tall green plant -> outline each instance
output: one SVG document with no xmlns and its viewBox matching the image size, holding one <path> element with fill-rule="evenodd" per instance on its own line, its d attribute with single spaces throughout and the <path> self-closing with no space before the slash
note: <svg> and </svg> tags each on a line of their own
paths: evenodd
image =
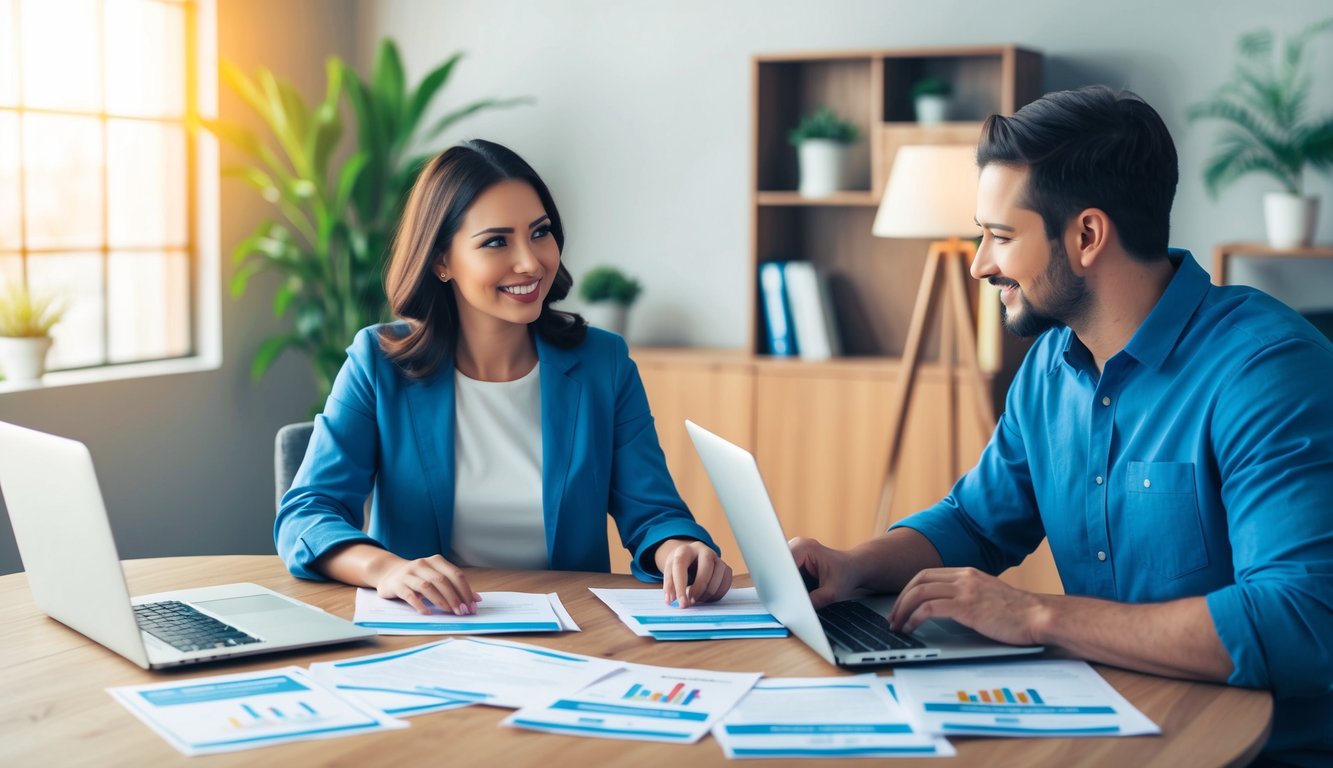
<svg viewBox="0 0 1333 768">
<path fill-rule="evenodd" d="M 252 79 L 226 61 L 222 66 L 223 80 L 260 116 L 270 135 L 267 140 L 240 124 L 205 120 L 205 127 L 246 154 L 251 164 L 223 171 L 256 189 L 274 208 L 275 216 L 261 222 L 232 252 L 239 267 L 230 289 L 239 298 L 257 273 L 275 272 L 282 278 L 272 301 L 276 317 L 291 316 L 292 329 L 264 340 L 254 355 L 251 371 L 257 381 L 283 352 L 294 348 L 309 356 L 322 404 L 345 357 L 345 348 L 359 328 L 389 319 L 382 281 L 384 260 L 410 186 L 433 150 L 413 154 L 418 142 L 431 141 L 455 123 L 484 109 L 524 103 L 528 99 L 483 99 L 449 112 L 423 132 L 419 130 L 426 113 L 463 55 L 456 54 L 430 72 L 414 87 L 408 86 L 397 44 L 387 39 L 380 44 L 370 78 L 363 81 L 355 69 L 335 56 L 326 61 L 326 89 L 321 102 L 310 106 L 290 84 L 261 67 Z M 337 154 L 344 132 L 341 104 L 345 94 L 355 121 L 356 146 L 339 161 Z"/>
<path fill-rule="evenodd" d="M 1203 119 L 1217 119 L 1229 124 L 1215 151 L 1206 163 L 1203 180 L 1212 195 L 1249 173 L 1265 174 L 1277 179 L 1288 193 L 1301 194 L 1303 169 L 1308 166 L 1325 172 L 1333 168 L 1333 114 L 1307 120 L 1306 110 L 1313 82 L 1305 56 L 1306 45 L 1316 36 L 1333 29 L 1333 17 L 1314 24 L 1287 39 L 1279 53 L 1272 30 L 1264 29 L 1242 35 L 1237 46 L 1240 58 L 1232 81 L 1221 86 L 1210 99 L 1192 106 L 1187 113 L 1191 122 Z"/>
</svg>

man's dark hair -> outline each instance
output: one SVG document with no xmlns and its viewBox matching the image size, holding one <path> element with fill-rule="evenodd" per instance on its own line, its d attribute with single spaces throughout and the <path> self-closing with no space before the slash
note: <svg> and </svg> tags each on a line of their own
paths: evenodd
<svg viewBox="0 0 1333 768">
<path fill-rule="evenodd" d="M 1166 257 L 1169 238 L 1170 213 L 1179 176 L 1176 149 L 1160 114 L 1135 94 L 1098 85 L 1046 94 L 1009 117 L 994 114 L 985 121 L 977 156 L 980 167 L 993 163 L 1028 167 L 1029 179 L 1023 205 L 1042 216 L 1048 238 L 1059 239 L 1072 216 L 1089 207 L 1103 210 L 1114 223 L 1123 247 L 1135 258 L 1148 261 Z"/>
</svg>

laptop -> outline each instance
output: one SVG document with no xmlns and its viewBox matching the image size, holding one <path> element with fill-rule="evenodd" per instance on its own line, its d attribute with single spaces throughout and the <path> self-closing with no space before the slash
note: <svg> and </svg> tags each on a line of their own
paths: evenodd
<svg viewBox="0 0 1333 768">
<path fill-rule="evenodd" d="M 0 483 L 34 602 L 49 616 L 148 670 L 283 650 L 366 639 L 377 633 L 255 584 L 240 583 L 130 597 L 89 451 L 80 442 L 0 422 Z"/>
<path fill-rule="evenodd" d="M 895 596 L 879 596 L 839 602 L 816 611 L 808 595 L 807 584 L 792 555 L 753 454 L 686 419 L 685 424 L 719 498 L 764 607 L 802 641 L 831 664 L 851 667 L 891 663 L 956 660 L 1025 655 L 1044 651 L 1042 646 L 1010 646 L 986 637 L 950 619 L 931 619 L 911 634 L 891 631 L 886 617 L 892 609 Z"/>
</svg>

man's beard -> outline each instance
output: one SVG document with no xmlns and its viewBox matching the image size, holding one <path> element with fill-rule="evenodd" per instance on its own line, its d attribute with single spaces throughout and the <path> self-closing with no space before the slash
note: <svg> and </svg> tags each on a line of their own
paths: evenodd
<svg viewBox="0 0 1333 768">
<path fill-rule="evenodd" d="M 1025 292 L 1018 293 L 1023 311 L 1015 318 L 1010 318 L 1005 304 L 1001 304 L 1002 321 L 1008 331 L 1020 337 L 1034 337 L 1054 327 L 1066 326 L 1078 320 L 1086 312 L 1089 302 L 1085 279 L 1074 273 L 1068 262 L 1068 254 L 1060 239 L 1052 239 L 1050 261 L 1044 273 L 1034 283 L 1034 287 L 1044 284 L 1048 294 L 1043 308 L 1039 309 L 1032 304 Z M 1017 282 L 1001 278 L 990 278 L 991 284 L 1003 286 L 1012 285 L 1017 287 Z"/>
</svg>

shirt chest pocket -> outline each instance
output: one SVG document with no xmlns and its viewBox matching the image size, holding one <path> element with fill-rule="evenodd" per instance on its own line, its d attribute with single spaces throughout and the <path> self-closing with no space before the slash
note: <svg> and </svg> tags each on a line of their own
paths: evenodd
<svg viewBox="0 0 1333 768">
<path fill-rule="evenodd" d="M 1127 464 L 1125 506 L 1127 539 L 1119 554 L 1133 563 L 1141 563 L 1163 578 L 1174 579 L 1206 567 L 1209 562 L 1197 503 L 1193 463 L 1132 461 Z"/>
</svg>

